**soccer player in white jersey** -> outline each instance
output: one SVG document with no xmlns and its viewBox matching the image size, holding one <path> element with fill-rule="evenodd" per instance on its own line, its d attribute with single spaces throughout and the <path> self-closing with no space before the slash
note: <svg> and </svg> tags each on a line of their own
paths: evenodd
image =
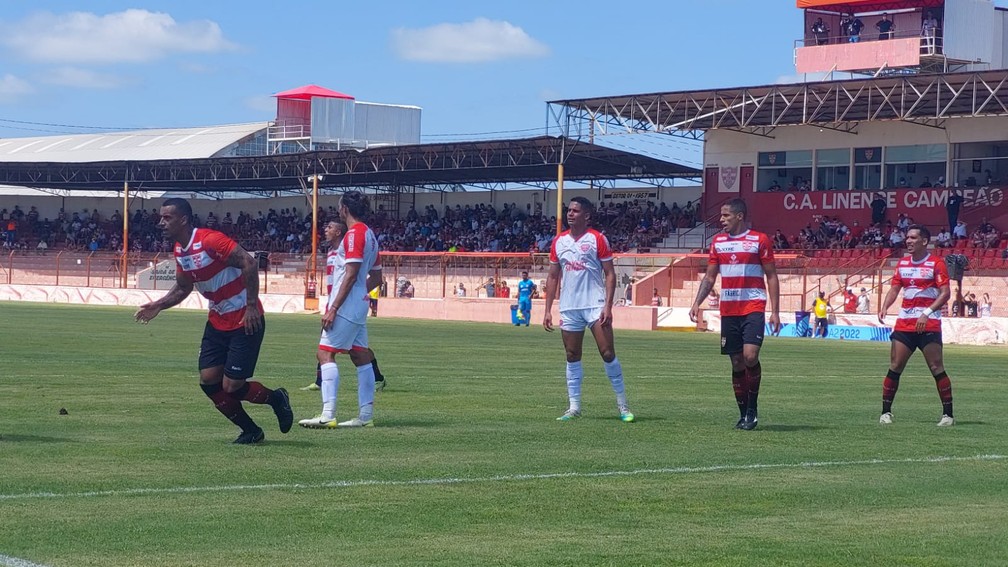
<svg viewBox="0 0 1008 567">
<path fill-rule="evenodd" d="M 358 191 L 349 191 L 340 198 L 339 212 L 348 227 L 346 234 L 337 243 L 338 227 L 333 223 L 326 224 L 325 237 L 333 244 L 327 257 L 327 276 L 330 288 L 326 308 L 322 318 L 322 332 L 317 352 L 322 374 L 321 392 L 323 405 L 321 414 L 313 418 L 299 421 L 300 426 L 311 428 L 368 427 L 373 426 L 373 411 L 375 392 L 375 378 L 372 355 L 368 345 L 366 322 L 369 309 L 368 291 L 381 283 L 381 265 L 376 236 L 362 221 L 368 216 L 370 208 L 367 197 Z M 337 422 L 336 413 L 339 372 L 335 359 L 336 353 L 348 353 L 356 368 L 358 383 L 358 416 L 344 422 Z"/>
<path fill-rule="evenodd" d="M 587 198 L 575 197 L 570 202 L 567 215 L 569 229 L 553 238 L 550 255 L 550 268 L 546 284 L 544 326 L 547 331 L 553 332 L 552 305 L 557 296 L 558 283 L 560 287 L 559 303 L 561 335 L 567 358 L 566 374 L 569 403 L 569 409 L 557 420 L 568 421 L 581 416 L 582 351 L 585 329 L 590 329 L 604 363 L 605 371 L 614 390 L 620 419 L 625 422 L 634 422 L 634 414 L 630 411 L 625 393 L 622 367 L 615 354 L 612 321 L 612 310 L 616 285 L 613 257 L 606 237 L 589 226 L 594 213 L 594 205 Z"/>
<path fill-rule="evenodd" d="M 908 228 L 905 242 L 910 254 L 898 262 L 891 283 L 891 287 L 883 301 L 878 313 L 879 322 L 885 324 L 886 313 L 903 289 L 903 298 L 899 314 L 891 336 L 891 353 L 889 370 L 883 381 L 882 412 L 879 422 L 885 426 L 893 422 L 891 410 L 901 374 L 915 350 L 920 349 L 933 376 L 943 408 L 943 414 L 937 425 L 943 427 L 954 425 L 951 381 L 944 368 L 940 310 L 951 295 L 947 268 L 943 260 L 928 253 L 927 248 L 930 238 L 928 229 L 920 225 L 912 225 Z"/>
<path fill-rule="evenodd" d="M 288 432 L 294 420 L 286 389 L 271 390 L 260 383 L 252 380 L 265 330 L 265 322 L 259 300 L 258 264 L 249 253 L 229 237 L 218 231 L 194 226 L 191 205 L 179 197 L 165 200 L 160 210 L 160 227 L 171 241 L 175 243 L 174 254 L 177 264 L 175 284 L 161 299 L 140 306 L 135 315 L 136 321 L 147 324 L 163 310 L 179 304 L 195 289 L 209 301 L 209 315 L 202 339 L 199 356 L 199 373 L 201 389 L 221 413 L 243 431 L 233 443 L 252 444 L 263 441 L 264 433 L 243 408 L 242 402 L 270 405 L 277 416 L 281 432 Z"/>
<path fill-rule="evenodd" d="M 700 283 L 696 298 L 690 310 L 690 318 L 696 322 L 700 311 L 700 306 L 713 288 L 719 272 L 723 281 L 719 305 L 722 325 L 721 352 L 730 358 L 732 370 L 732 382 L 740 416 L 735 428 L 746 430 L 756 429 L 758 418 L 758 397 L 762 373 L 759 355 L 766 326 L 765 312 L 768 299 L 771 312 L 769 323 L 771 332 L 777 333 L 780 329 L 779 304 L 779 284 L 774 261 L 772 242 L 768 235 L 748 229 L 748 215 L 746 203 L 740 199 L 733 199 L 721 207 L 720 219 L 725 232 L 715 236 L 710 249 L 707 272 Z"/>
</svg>

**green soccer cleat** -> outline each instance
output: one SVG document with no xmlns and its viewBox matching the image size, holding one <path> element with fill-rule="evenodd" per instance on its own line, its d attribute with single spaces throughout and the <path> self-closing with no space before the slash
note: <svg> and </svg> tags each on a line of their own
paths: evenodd
<svg viewBox="0 0 1008 567">
<path fill-rule="evenodd" d="M 634 422 L 635 418 L 634 414 L 626 406 L 622 406 L 619 408 L 620 420 L 626 423 Z"/>
</svg>

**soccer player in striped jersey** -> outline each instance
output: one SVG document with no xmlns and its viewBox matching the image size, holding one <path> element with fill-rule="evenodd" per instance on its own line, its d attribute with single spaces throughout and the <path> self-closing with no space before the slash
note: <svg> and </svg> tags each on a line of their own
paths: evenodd
<svg viewBox="0 0 1008 567">
<path fill-rule="evenodd" d="M 595 210 L 593 203 L 584 197 L 574 197 L 568 206 L 567 217 L 569 229 L 553 238 L 550 255 L 550 265 L 545 293 L 545 312 L 543 324 L 546 331 L 553 332 L 552 305 L 559 292 L 560 328 L 567 361 L 566 372 L 569 408 L 557 421 L 569 421 L 581 417 L 582 350 L 585 330 L 590 329 L 604 363 L 605 371 L 615 394 L 620 420 L 627 423 L 633 422 L 635 417 L 628 407 L 622 368 L 614 349 L 612 313 L 616 284 L 612 253 L 605 235 L 589 227 Z"/>
<path fill-rule="evenodd" d="M 200 387 L 221 413 L 243 431 L 233 443 L 254 444 L 264 440 L 264 433 L 243 408 L 242 401 L 270 405 L 277 417 L 281 432 L 288 433 L 293 422 L 293 414 L 286 389 L 271 390 L 258 382 L 248 380 L 253 376 L 265 330 L 262 306 L 258 299 L 259 281 L 257 261 L 237 243 L 221 232 L 193 226 L 193 216 L 190 204 L 180 197 L 165 200 L 160 210 L 160 227 L 171 241 L 175 243 L 174 253 L 177 264 L 175 285 L 161 299 L 140 306 L 135 315 L 137 321 L 146 324 L 164 310 L 179 304 L 195 289 L 208 300 L 209 320 L 205 328 L 199 355 Z"/>
<path fill-rule="evenodd" d="M 930 232 L 925 226 L 912 225 L 908 228 L 905 243 L 910 254 L 900 260 L 896 267 L 890 289 L 880 307 L 878 317 L 879 322 L 884 324 L 888 310 L 903 289 L 903 298 L 896 323 L 891 334 L 891 353 L 889 370 L 883 381 L 882 410 L 880 424 L 887 425 L 893 422 L 892 409 L 893 401 L 898 388 L 901 374 L 915 350 L 920 349 L 935 381 L 943 409 L 943 414 L 937 425 L 943 427 L 954 425 L 952 391 L 951 381 L 944 368 L 940 310 L 951 296 L 948 271 L 943 260 L 928 253 L 927 246 L 930 240 Z"/>
<path fill-rule="evenodd" d="M 766 234 L 749 229 L 747 205 L 742 199 L 732 199 L 721 208 L 720 220 L 725 232 L 715 236 L 711 245 L 706 273 L 700 284 L 696 298 L 690 310 L 690 319 L 697 321 L 702 303 L 713 288 L 719 273 L 723 279 L 719 306 L 721 317 L 721 352 L 730 358 L 732 370 L 732 382 L 740 416 L 735 428 L 746 430 L 756 429 L 758 418 L 758 397 L 762 373 L 759 355 L 766 327 L 765 312 L 768 299 L 770 304 L 769 327 L 774 334 L 780 331 L 779 302 L 779 283 L 774 262 L 772 242 Z"/>
</svg>

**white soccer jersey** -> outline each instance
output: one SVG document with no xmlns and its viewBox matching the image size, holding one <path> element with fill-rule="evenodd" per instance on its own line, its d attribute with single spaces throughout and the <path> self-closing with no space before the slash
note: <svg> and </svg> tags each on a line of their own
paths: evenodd
<svg viewBox="0 0 1008 567">
<path fill-rule="evenodd" d="M 602 263 L 612 261 L 613 256 L 606 237 L 594 229 L 590 229 L 576 241 L 568 230 L 556 236 L 551 246 L 550 259 L 551 264 L 559 264 L 562 270 L 561 286 L 559 298 L 559 311 L 602 307 L 605 303 L 606 296 Z"/>
<path fill-rule="evenodd" d="M 328 291 L 327 308 L 331 308 L 342 283 L 346 272 L 346 263 L 361 263 L 360 269 L 347 298 L 337 312 L 337 315 L 355 323 L 365 324 L 369 308 L 369 297 L 366 282 L 369 271 L 381 268 L 380 258 L 377 241 L 373 232 L 363 223 L 358 222 L 349 228 L 339 245 L 328 253 L 327 258 L 326 274 Z"/>
</svg>

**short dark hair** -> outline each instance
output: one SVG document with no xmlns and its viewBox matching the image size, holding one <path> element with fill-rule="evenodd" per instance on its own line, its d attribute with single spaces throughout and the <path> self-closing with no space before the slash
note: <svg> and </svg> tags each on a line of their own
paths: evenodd
<svg viewBox="0 0 1008 567">
<path fill-rule="evenodd" d="M 735 198 L 726 202 L 724 206 L 727 206 L 732 213 L 737 214 L 741 214 L 744 219 L 748 219 L 748 214 L 747 205 L 745 201 L 740 198 Z"/>
<path fill-rule="evenodd" d="M 342 205 L 346 206 L 351 215 L 360 220 L 366 220 L 370 213 L 370 202 L 368 198 L 362 191 L 352 190 L 344 193 L 341 197 L 341 201 Z"/>
<path fill-rule="evenodd" d="M 167 199 L 163 202 L 162 207 L 174 207 L 178 213 L 179 213 L 188 220 L 189 224 L 193 224 L 193 212 L 190 203 L 185 199 L 176 197 Z"/>
<path fill-rule="evenodd" d="M 917 224 L 913 224 L 908 227 L 907 232 L 914 230 L 918 230 L 920 235 L 929 242 L 931 237 L 930 231 L 923 225 Z"/>
<path fill-rule="evenodd" d="M 337 219 L 330 219 L 327 224 L 334 224 L 338 227 L 341 232 L 345 234 L 347 232 L 347 228 L 346 224 L 342 221 Z"/>
<path fill-rule="evenodd" d="M 578 203 L 581 207 L 582 210 L 587 212 L 594 217 L 595 208 L 594 204 L 590 200 L 585 197 L 581 196 L 577 196 L 572 198 L 570 202 L 573 203 Z"/>
</svg>

